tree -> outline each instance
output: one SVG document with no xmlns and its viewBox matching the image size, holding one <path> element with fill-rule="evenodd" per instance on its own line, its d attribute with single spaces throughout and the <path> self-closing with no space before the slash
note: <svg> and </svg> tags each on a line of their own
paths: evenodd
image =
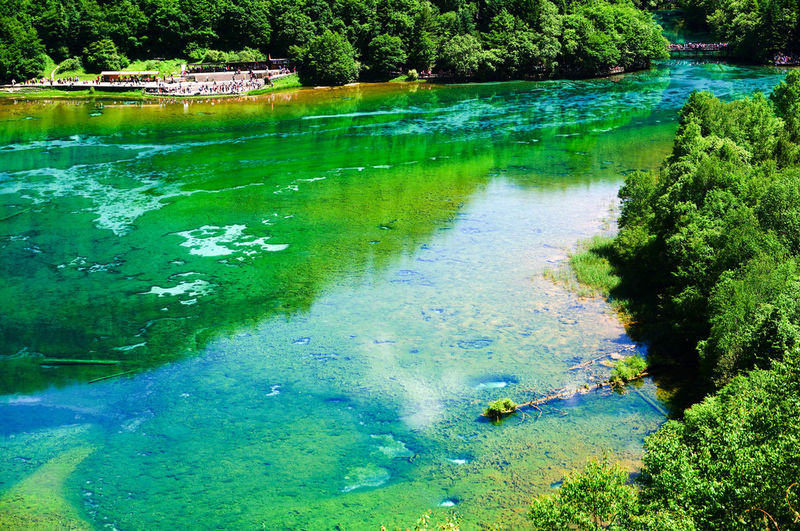
<svg viewBox="0 0 800 531">
<path fill-rule="evenodd" d="M 109 39 L 103 39 L 89 44 L 84 51 L 84 63 L 88 71 L 98 73 L 103 70 L 120 70 L 128 65 L 128 61 L 126 57 L 119 53 L 113 41 Z"/>
<path fill-rule="evenodd" d="M 446 40 L 442 45 L 438 55 L 438 67 L 451 71 L 457 77 L 467 77 L 477 72 L 484 60 L 484 54 L 480 43 L 477 38 L 472 35 L 458 35 L 450 39 Z"/>
<path fill-rule="evenodd" d="M 754 529 L 763 527 L 763 510 L 776 520 L 780 529 L 791 529 L 797 522 L 792 506 L 797 508 L 799 499 L 797 488 L 789 489 L 800 477 L 800 384 L 800 364 L 797 352 L 785 362 L 776 363 L 771 370 L 758 370 L 736 378 L 715 396 L 707 399 L 686 411 L 683 422 L 670 421 L 646 441 L 645 467 L 642 478 L 644 500 L 682 511 L 693 519 L 699 529 Z"/>
<path fill-rule="evenodd" d="M 528 515 L 536 529 L 546 530 L 577 529 L 584 531 L 607 529 L 621 529 L 625 522 L 629 521 L 636 511 L 638 501 L 636 487 L 626 484 L 627 474 L 617 465 L 610 465 L 605 457 L 602 461 L 592 460 L 585 467 L 581 473 L 571 473 L 564 480 L 562 485 L 554 495 L 540 497 L 534 499 Z"/>
<path fill-rule="evenodd" d="M 300 79 L 303 84 L 341 85 L 352 81 L 357 78 L 360 67 L 355 58 L 354 49 L 344 36 L 326 29 L 323 34 L 313 39 L 306 48 L 297 51 L 296 56 L 300 65 Z"/>
<path fill-rule="evenodd" d="M 45 65 L 46 58 L 44 54 L 44 48 L 35 31 L 30 24 L 26 24 L 11 16 L 1 16 L 0 21 L 0 81 L 9 82 L 13 79 L 20 81 L 41 75 Z"/>
<path fill-rule="evenodd" d="M 400 70 L 406 59 L 406 54 L 403 49 L 401 39 L 398 37 L 384 34 L 376 37 L 369 43 L 369 54 L 370 68 L 379 75 L 384 76 L 389 75 Z"/>
</svg>

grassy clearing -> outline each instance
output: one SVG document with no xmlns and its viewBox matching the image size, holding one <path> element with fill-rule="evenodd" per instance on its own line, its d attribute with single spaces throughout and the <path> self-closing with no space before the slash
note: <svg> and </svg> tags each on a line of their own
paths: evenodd
<svg viewBox="0 0 800 531">
<path fill-rule="evenodd" d="M 278 91 L 301 87 L 297 73 L 291 75 L 273 80 L 273 85 L 260 89 L 258 89 L 247 92 L 247 94 L 252 96 L 266 94 Z"/>
<path fill-rule="evenodd" d="M 46 62 L 39 77 L 45 76 L 43 77 L 49 77 L 51 73 L 56 66 L 56 63 L 47 55 L 45 55 L 46 59 Z"/>
<path fill-rule="evenodd" d="M 81 81 L 93 81 L 97 79 L 98 75 L 93 73 L 88 73 L 81 69 L 79 70 L 72 70 L 64 71 L 58 70 L 55 75 L 55 79 L 73 78 L 77 77 Z"/>
<path fill-rule="evenodd" d="M 159 72 L 159 76 L 181 75 L 181 65 L 186 64 L 186 60 L 180 59 L 170 59 L 161 61 L 155 60 L 139 60 L 131 62 L 123 71 L 151 71 L 155 70 Z M 80 81 L 88 81 L 95 80 L 100 74 L 87 72 L 82 69 L 62 70 L 58 70 L 54 78 L 73 78 L 77 77 Z M 55 66 L 54 64 L 47 68 L 44 75 L 48 77 Z"/>
</svg>

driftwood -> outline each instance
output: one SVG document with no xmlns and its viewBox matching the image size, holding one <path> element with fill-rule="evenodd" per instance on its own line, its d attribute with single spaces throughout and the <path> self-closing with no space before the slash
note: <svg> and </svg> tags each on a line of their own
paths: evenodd
<svg viewBox="0 0 800 531">
<path fill-rule="evenodd" d="M 73 359 L 51 358 L 44 358 L 40 360 L 40 365 L 117 365 L 122 362 L 118 360 L 108 360 L 86 359 Z"/>
<path fill-rule="evenodd" d="M 517 409 L 524 407 L 532 407 L 537 408 L 541 406 L 557 400 L 565 400 L 580 395 L 587 394 L 592 391 L 604 388 L 616 388 L 621 387 L 625 384 L 619 381 L 606 380 L 602 382 L 577 388 L 561 388 L 545 396 L 517 405 Z M 637 380 L 641 379 L 649 375 L 648 371 L 644 371 L 629 379 L 625 383 Z"/>
<path fill-rule="evenodd" d="M 584 362 L 575 365 L 568 368 L 568 371 L 584 370 L 589 368 L 593 364 L 605 359 L 614 360 L 618 360 L 624 358 L 623 353 L 628 352 L 635 351 L 635 347 L 628 347 L 617 351 L 611 352 Z"/>
<path fill-rule="evenodd" d="M 28 208 L 24 209 L 13 213 L 2 218 L 0 218 L 0 222 L 8 220 L 13 218 L 19 215 L 23 214 L 32 210 L 32 206 Z"/>
<path fill-rule="evenodd" d="M 133 370 L 130 370 L 105 376 L 93 379 L 88 382 L 89 384 L 109 379 L 125 375 L 132 373 L 136 371 L 136 369 L 131 369 Z"/>
<path fill-rule="evenodd" d="M 533 408 L 541 413 L 540 407 L 558 400 L 566 400 L 581 395 L 605 388 L 613 389 L 616 388 L 622 388 L 627 383 L 638 380 L 650 375 L 649 371 L 645 370 L 623 382 L 619 380 L 606 380 L 598 383 L 588 384 L 582 387 L 574 388 L 568 388 L 566 387 L 555 390 L 544 396 L 523 403 L 517 404 L 514 408 L 505 410 L 496 415 L 488 415 L 484 412 L 482 416 L 497 420 L 507 415 L 511 414 L 524 408 Z M 646 398 L 646 402 L 666 416 L 664 411 L 650 400 Z"/>
</svg>

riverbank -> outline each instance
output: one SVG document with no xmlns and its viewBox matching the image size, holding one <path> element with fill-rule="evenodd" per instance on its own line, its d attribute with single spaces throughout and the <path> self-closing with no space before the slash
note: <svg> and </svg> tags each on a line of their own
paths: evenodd
<svg viewBox="0 0 800 531">
<path fill-rule="evenodd" d="M 123 90 L 128 87 L 110 84 L 98 85 L 87 84 L 74 86 L 42 84 L 38 85 L 8 85 L 0 86 L 0 99 L 36 100 L 59 99 L 88 99 L 112 99 L 141 100 L 231 98 L 243 96 L 256 96 L 301 87 L 297 74 L 288 74 L 273 78 L 273 85 L 240 92 L 212 93 L 202 93 L 192 90 L 193 86 L 208 85 L 207 83 L 185 83 L 181 85 L 190 89 L 187 93 L 170 92 L 156 93 L 148 92 L 148 89 L 158 88 L 156 84 L 136 86 L 131 86 L 129 90 Z"/>
</svg>

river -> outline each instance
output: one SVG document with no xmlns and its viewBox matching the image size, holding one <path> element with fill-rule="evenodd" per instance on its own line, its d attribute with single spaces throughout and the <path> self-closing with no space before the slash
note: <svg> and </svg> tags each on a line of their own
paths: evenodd
<svg viewBox="0 0 800 531">
<path fill-rule="evenodd" d="M 605 452 L 634 471 L 642 451 L 642 440 L 665 420 L 652 381 L 624 394 L 593 394 L 549 407 L 541 416 L 518 415 L 495 425 L 479 417 L 488 400 L 509 396 L 520 402 L 536 392 L 579 383 L 586 376 L 568 368 L 604 354 L 638 350 L 603 299 L 582 299 L 543 277 L 546 270 L 560 267 L 579 240 L 613 229 L 616 194 L 626 172 L 657 167 L 670 149 L 679 109 L 690 91 L 703 88 L 727 100 L 772 87 L 784 73 L 775 69 L 677 62 L 644 72 L 597 80 L 455 85 L 385 84 L 290 92 L 235 101 L 135 102 L 32 102 L 0 100 L 0 301 L 0 512 L 11 522 L 107 529 L 372 529 L 413 525 L 424 512 L 459 512 L 464 529 L 523 526 L 530 496 L 551 491 L 566 472 Z M 98 360 L 115 364 L 67 365 L 53 359 Z"/>
</svg>

